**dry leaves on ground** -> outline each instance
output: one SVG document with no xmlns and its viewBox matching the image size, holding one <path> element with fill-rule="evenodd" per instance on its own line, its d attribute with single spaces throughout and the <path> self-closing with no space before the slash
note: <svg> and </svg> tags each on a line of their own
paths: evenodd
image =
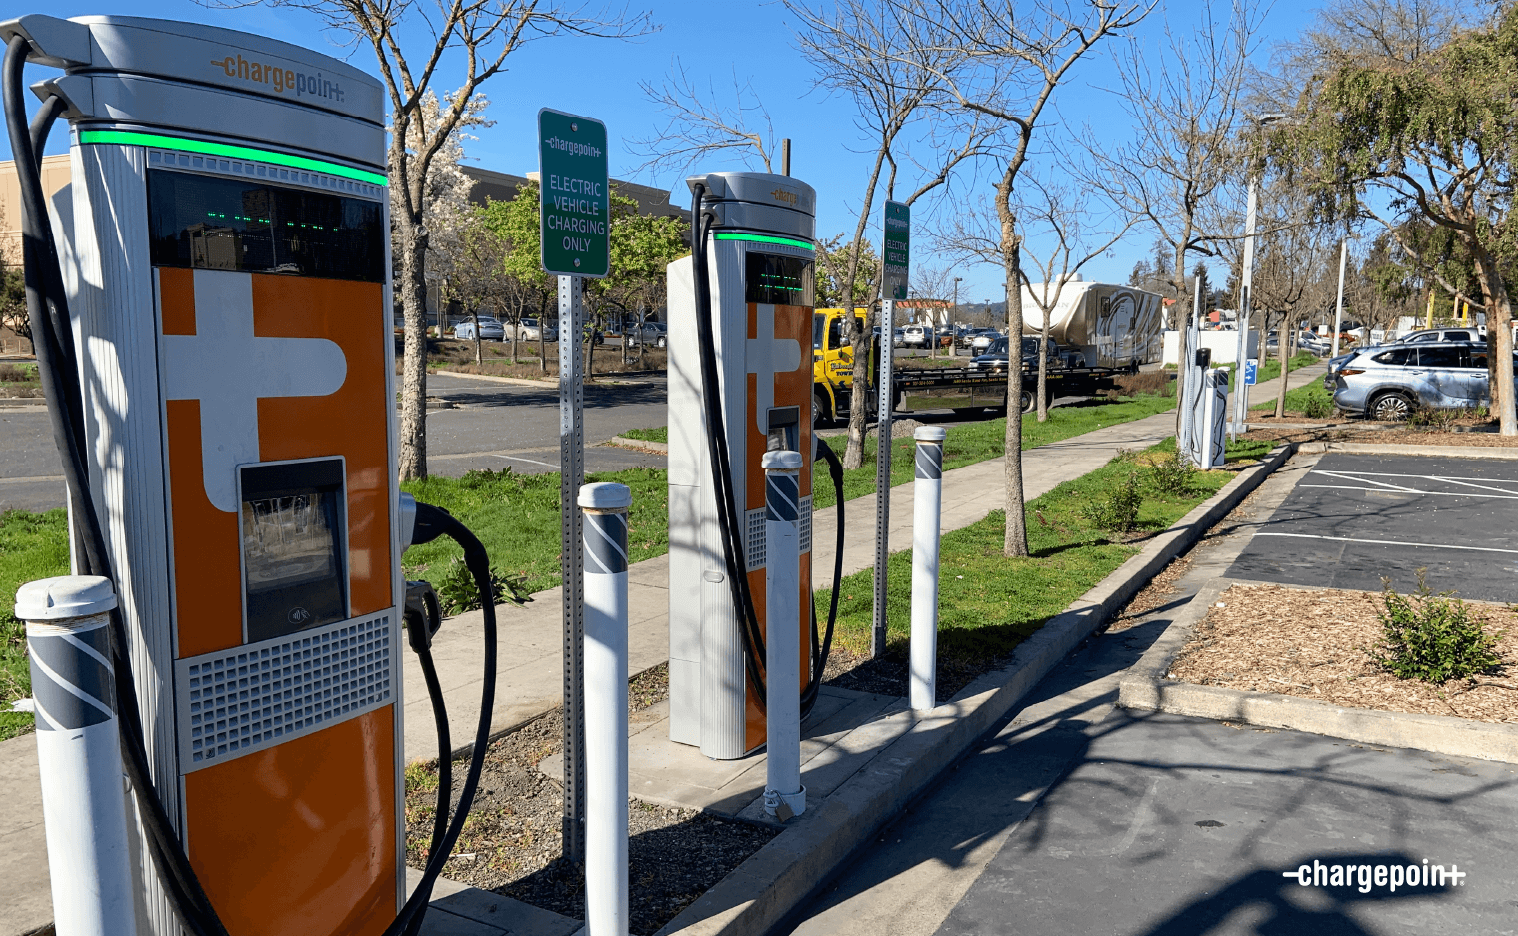
<svg viewBox="0 0 1518 936">
<path fill-rule="evenodd" d="M 1294 695 L 1344 706 L 1423 714 L 1452 715 L 1481 721 L 1518 723 L 1518 613 L 1501 604 L 1468 602 L 1476 616 L 1502 635 L 1496 648 L 1505 663 L 1498 672 L 1475 680 L 1454 680 L 1442 685 L 1400 679 L 1378 668 L 1368 653 L 1382 641 L 1382 629 L 1376 615 L 1385 609 L 1379 593 L 1331 589 L 1311 590 L 1268 584 L 1235 584 L 1225 591 L 1197 627 L 1168 674 L 1178 680 L 1233 689 Z"/>
</svg>

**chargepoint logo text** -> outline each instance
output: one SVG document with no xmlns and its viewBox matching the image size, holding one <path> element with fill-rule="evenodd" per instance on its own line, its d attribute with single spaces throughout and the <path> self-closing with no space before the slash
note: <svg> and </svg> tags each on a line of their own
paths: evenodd
<svg viewBox="0 0 1518 936">
<path fill-rule="evenodd" d="M 227 77 L 262 85 L 281 95 L 289 94 L 298 97 L 316 97 L 329 99 L 339 103 L 343 103 L 344 93 L 341 85 L 329 79 L 320 71 L 313 72 L 297 71 L 278 65 L 249 61 L 239 54 L 211 60 L 211 65 L 222 70 Z"/>
<path fill-rule="evenodd" d="M 1310 865 L 1304 864 L 1291 871 L 1282 872 L 1283 877 L 1296 879 L 1300 886 L 1335 887 L 1354 887 L 1361 893 L 1370 893 L 1372 889 L 1382 889 L 1394 894 L 1398 888 L 1462 886 L 1467 873 L 1459 870 L 1457 865 L 1451 864 L 1447 870 L 1444 865 L 1430 865 L 1427 858 L 1420 864 L 1395 865 L 1345 864 L 1326 865 L 1317 860 Z"/>
</svg>

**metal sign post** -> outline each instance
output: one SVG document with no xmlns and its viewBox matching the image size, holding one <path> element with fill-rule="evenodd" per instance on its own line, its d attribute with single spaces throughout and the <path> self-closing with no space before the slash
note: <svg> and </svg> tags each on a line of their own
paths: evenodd
<svg viewBox="0 0 1518 936">
<path fill-rule="evenodd" d="M 585 862 L 584 596 L 583 527 L 577 497 L 584 478 L 583 402 L 584 378 L 579 341 L 584 324 L 583 279 L 604 277 L 609 271 L 609 186 L 605 125 L 599 121 L 544 109 L 539 112 L 541 261 L 545 272 L 558 276 L 562 582 L 563 604 L 563 709 L 564 809 L 562 827 L 563 856 L 580 866 Z"/>
<path fill-rule="evenodd" d="M 884 219 L 882 305 L 880 318 L 877 432 L 877 511 L 876 550 L 874 572 L 874 599 L 871 656 L 877 659 L 885 653 L 887 629 L 887 590 L 889 547 L 889 509 L 891 478 L 892 435 L 894 303 L 907 297 L 910 229 L 910 209 L 907 205 L 887 200 Z"/>
</svg>

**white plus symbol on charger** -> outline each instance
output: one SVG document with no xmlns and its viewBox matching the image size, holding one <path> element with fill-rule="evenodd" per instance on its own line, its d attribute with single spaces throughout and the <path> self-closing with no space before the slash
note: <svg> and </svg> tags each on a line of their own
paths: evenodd
<svg viewBox="0 0 1518 936">
<path fill-rule="evenodd" d="M 199 400 L 204 484 L 208 499 L 217 508 L 230 513 L 238 510 L 236 467 L 259 461 L 258 398 L 327 396 L 339 390 L 346 378 L 346 358 L 338 344 L 326 339 L 256 337 L 253 331 L 252 274 L 226 271 L 198 270 L 194 272 L 195 335 L 162 335 L 162 369 L 165 400 Z"/>
<path fill-rule="evenodd" d="M 757 375 L 755 417 L 759 432 L 764 435 L 769 431 L 768 414 L 774 403 L 774 378 L 776 374 L 795 372 L 800 366 L 802 360 L 800 343 L 793 338 L 777 337 L 775 331 L 775 306 L 768 304 L 757 305 L 756 320 L 756 338 L 746 340 L 746 373 Z"/>
</svg>

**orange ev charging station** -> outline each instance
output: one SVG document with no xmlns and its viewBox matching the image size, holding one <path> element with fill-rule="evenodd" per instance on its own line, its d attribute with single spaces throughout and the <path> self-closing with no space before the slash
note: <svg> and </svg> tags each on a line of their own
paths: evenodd
<svg viewBox="0 0 1518 936">
<path fill-rule="evenodd" d="M 128 659 L 146 770 L 170 831 L 156 830 L 137 792 L 137 930 L 142 933 L 229 932 L 237 936 L 399 933 L 406 898 L 400 657 L 407 590 L 399 565 L 416 508 L 398 489 L 384 110 L 379 83 L 340 61 L 270 39 L 194 24 L 109 16 L 69 20 L 27 15 L 0 25 L 8 50 L 6 103 L 13 146 L 26 141 L 18 84 L 22 59 L 63 70 L 32 89 L 45 103 L 30 132 L 36 157 L 53 117 L 68 119 L 73 182 L 28 236 L 28 284 L 48 300 L 32 316 L 61 316 L 65 325 L 38 338 L 60 388 L 48 401 L 74 420 L 55 431 L 81 476 L 70 473 L 76 569 L 110 576 L 119 598 L 118 673 Z M 182 851 L 193 874 L 176 866 L 162 856 Z M 91 528 L 104 554 L 85 553 Z"/>
</svg>

